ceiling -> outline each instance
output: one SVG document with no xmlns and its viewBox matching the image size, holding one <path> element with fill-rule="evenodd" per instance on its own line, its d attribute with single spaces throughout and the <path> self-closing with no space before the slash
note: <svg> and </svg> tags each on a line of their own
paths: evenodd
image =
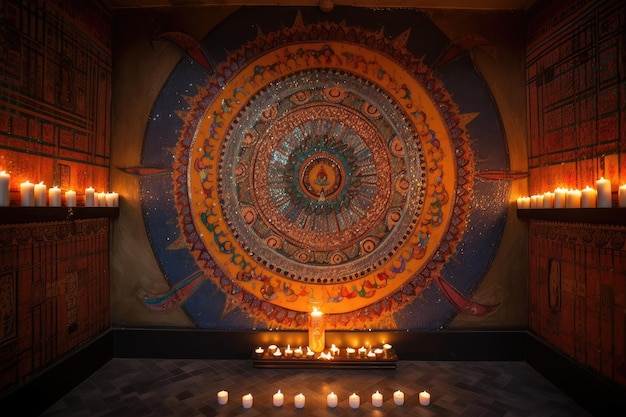
<svg viewBox="0 0 626 417">
<path fill-rule="evenodd" d="M 144 8 L 186 6 L 241 6 L 245 5 L 256 6 L 317 6 L 324 7 L 329 11 L 334 6 L 354 6 L 376 8 L 391 8 L 402 7 L 438 9 L 511 10 L 525 10 L 538 0 L 249 0 L 245 1 L 235 0 L 108 0 L 114 8 Z"/>
</svg>

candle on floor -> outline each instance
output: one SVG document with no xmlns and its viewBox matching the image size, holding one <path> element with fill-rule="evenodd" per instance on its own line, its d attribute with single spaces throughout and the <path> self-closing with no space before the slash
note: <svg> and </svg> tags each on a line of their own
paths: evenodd
<svg viewBox="0 0 626 417">
<path fill-rule="evenodd" d="M 399 390 L 396 390 L 393 395 L 394 403 L 399 406 L 404 404 L 404 397 L 405 397 L 403 392 Z"/>
<path fill-rule="evenodd" d="M 619 195 L 619 207 L 623 207 L 622 208 L 626 207 L 626 184 L 620 186 L 618 191 Z"/>
<path fill-rule="evenodd" d="M 283 405 L 284 401 L 284 395 L 279 389 L 273 396 L 273 405 L 276 407 L 280 407 Z"/>
<path fill-rule="evenodd" d="M 9 206 L 10 202 L 10 175 L 4 171 L 0 171 L 0 206 Z"/>
<path fill-rule="evenodd" d="M 228 392 L 224 390 L 222 390 L 217 393 L 217 400 L 218 404 L 223 405 L 225 405 L 228 401 Z"/>
<path fill-rule="evenodd" d="M 420 404 L 424 406 L 428 406 L 430 403 L 431 396 L 430 395 L 427 391 L 423 391 L 419 393 L 419 400 Z"/>
<path fill-rule="evenodd" d="M 337 395 L 333 392 L 331 392 L 327 397 L 327 406 L 331 408 L 335 408 L 336 407 L 338 403 L 338 399 Z"/>
<path fill-rule="evenodd" d="M 251 393 L 242 396 L 242 406 L 247 409 L 251 408 L 253 404 L 253 397 Z"/>
<path fill-rule="evenodd" d="M 39 183 L 34 185 L 34 196 L 35 206 L 39 207 L 43 207 L 47 206 L 47 188 L 43 181 Z"/>
<path fill-rule="evenodd" d="M 596 206 L 597 193 L 596 190 L 588 186 L 581 191 L 581 208 L 595 208 Z"/>
<path fill-rule="evenodd" d="M 54 207 L 60 207 L 61 205 L 61 189 L 57 187 L 59 186 L 54 186 L 48 190 L 48 194 L 49 206 Z"/>
<path fill-rule="evenodd" d="M 355 393 L 354 393 L 349 396 L 349 404 L 351 408 L 355 409 L 359 408 L 360 404 L 360 397 Z"/>
<path fill-rule="evenodd" d="M 34 206 L 35 202 L 34 193 L 34 185 L 27 180 L 27 181 L 20 184 L 21 202 L 21 206 Z"/>
<path fill-rule="evenodd" d="M 379 391 L 375 391 L 377 392 L 373 393 L 371 398 L 372 404 L 375 407 L 381 407 L 383 403 L 383 396 Z"/>
<path fill-rule="evenodd" d="M 72 190 L 68 190 L 65 194 L 66 204 L 67 207 L 76 207 L 77 201 L 76 196 L 76 192 Z"/>
<path fill-rule="evenodd" d="M 304 408 L 305 404 L 305 397 L 301 392 L 294 397 L 294 403 L 296 408 Z"/>
<path fill-rule="evenodd" d="M 85 207 L 94 207 L 96 202 L 95 199 L 95 192 L 94 188 L 90 187 L 89 187 L 85 189 Z"/>
<path fill-rule="evenodd" d="M 611 182 L 602 177 L 596 181 L 597 199 L 597 208 L 612 208 L 611 191 Z"/>
</svg>

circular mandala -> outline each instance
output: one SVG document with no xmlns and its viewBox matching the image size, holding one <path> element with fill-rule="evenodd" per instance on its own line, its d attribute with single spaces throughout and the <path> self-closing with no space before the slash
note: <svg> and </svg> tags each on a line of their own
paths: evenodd
<svg viewBox="0 0 626 417">
<path fill-rule="evenodd" d="M 421 293 L 456 246 L 471 193 L 471 153 L 453 101 L 422 61 L 378 34 L 326 22 L 261 35 L 219 66 L 216 75 L 190 99 L 191 110 L 182 116 L 186 124 L 178 140 L 174 183 L 181 230 L 201 269 L 228 295 L 251 314 L 273 325 L 291 329 L 305 326 L 309 301 L 323 300 L 331 327 L 354 328 L 378 321 Z"/>
</svg>

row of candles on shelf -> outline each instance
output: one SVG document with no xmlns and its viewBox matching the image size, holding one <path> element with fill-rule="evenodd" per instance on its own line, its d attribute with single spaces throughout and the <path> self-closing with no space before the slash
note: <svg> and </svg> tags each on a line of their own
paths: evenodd
<svg viewBox="0 0 626 417">
<path fill-rule="evenodd" d="M 272 404 L 276 407 L 283 407 L 285 398 L 284 393 L 279 390 L 272 396 Z M 382 393 L 377 391 L 371 395 L 371 403 L 373 407 L 382 407 L 384 398 Z M 362 403 L 359 394 L 353 393 L 348 398 L 348 404 L 353 409 L 358 409 Z M 327 406 L 331 408 L 337 408 L 339 401 L 338 394 L 331 392 L 327 397 Z M 400 406 L 405 403 L 405 394 L 400 390 L 393 392 L 393 400 L 395 405 Z M 429 406 L 431 399 L 430 393 L 425 391 L 419 392 L 419 403 L 424 406 Z M 229 395 L 228 391 L 222 390 L 217 393 L 217 400 L 218 404 L 223 405 L 227 404 L 229 399 Z M 242 406 L 247 409 L 252 408 L 254 399 L 252 394 L 249 393 L 242 396 Z M 299 393 L 293 399 L 295 408 L 304 408 L 306 399 L 304 394 Z"/>
<path fill-rule="evenodd" d="M 26 181 L 20 184 L 20 198 L 21 206 L 26 207 L 62 207 L 62 190 L 57 186 L 47 187 L 44 182 L 36 183 Z M 84 207 L 119 207 L 119 195 L 115 192 L 96 192 L 93 186 L 85 189 Z M 0 206 L 10 206 L 10 200 L 9 187 L 10 183 L 10 175 L 5 173 L 5 171 L 0 171 Z M 64 192 L 65 200 L 65 206 L 70 207 L 77 207 L 77 193 L 73 190 L 68 190 Z"/>
<path fill-rule="evenodd" d="M 323 359 L 330 360 L 337 356 L 341 353 L 341 349 L 334 344 L 332 344 L 328 352 L 315 352 L 308 345 L 305 352 L 301 346 L 294 349 L 289 345 L 282 351 L 277 345 L 269 345 L 267 350 L 270 357 L 277 358 L 294 358 Z M 382 348 L 366 348 L 363 346 L 357 349 L 350 347 L 345 348 L 345 353 L 348 358 L 363 358 L 372 359 L 384 357 L 387 350 L 391 349 L 391 345 L 385 343 Z M 262 346 L 255 349 L 255 354 L 260 357 L 265 354 L 265 350 Z"/>
<path fill-rule="evenodd" d="M 609 180 L 602 178 L 596 181 L 596 189 L 588 186 L 582 190 L 575 189 L 557 188 L 553 191 L 549 191 L 531 196 L 519 197 L 517 200 L 517 209 L 563 208 L 612 208 L 611 184 Z M 618 192 L 618 207 L 626 207 L 626 184 L 619 187 Z"/>
</svg>

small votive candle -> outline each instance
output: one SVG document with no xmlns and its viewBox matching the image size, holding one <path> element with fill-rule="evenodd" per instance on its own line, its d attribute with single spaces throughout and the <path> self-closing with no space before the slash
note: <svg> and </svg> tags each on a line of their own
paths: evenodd
<svg viewBox="0 0 626 417">
<path fill-rule="evenodd" d="M 611 182 L 608 180 L 602 177 L 596 181 L 597 199 L 597 208 L 612 208 L 611 191 Z"/>
<path fill-rule="evenodd" d="M 301 346 L 295 349 L 294 350 L 294 357 L 297 358 L 301 358 L 303 353 L 303 350 Z"/>
<path fill-rule="evenodd" d="M 404 404 L 404 398 L 405 396 L 403 392 L 399 390 L 398 390 L 394 392 L 393 397 L 394 403 L 399 406 Z"/>
<path fill-rule="evenodd" d="M 340 349 L 334 344 L 332 344 L 330 349 L 330 353 L 334 356 L 335 356 L 339 355 L 340 351 Z"/>
<path fill-rule="evenodd" d="M 383 395 L 378 391 L 376 391 L 376 392 L 372 394 L 371 400 L 372 402 L 372 406 L 377 407 L 381 407 L 383 403 Z"/>
<path fill-rule="evenodd" d="M 346 349 L 346 353 L 348 357 L 349 358 L 353 358 L 355 354 L 355 349 L 351 347 L 347 347 Z"/>
<path fill-rule="evenodd" d="M 278 348 L 274 351 L 273 355 L 276 359 L 277 358 L 282 356 L 282 353 L 280 349 Z"/>
<path fill-rule="evenodd" d="M 290 346 L 291 345 L 288 345 L 284 352 L 284 356 L 287 358 L 291 358 L 293 355 L 293 351 Z"/>
<path fill-rule="evenodd" d="M 4 171 L 0 171 L 0 206 L 9 206 L 10 202 L 10 175 Z"/>
<path fill-rule="evenodd" d="M 96 202 L 95 197 L 95 191 L 93 187 L 89 187 L 85 189 L 85 207 L 94 207 Z"/>
<path fill-rule="evenodd" d="M 294 397 L 294 403 L 295 407 L 300 409 L 305 407 L 305 398 L 304 394 L 300 393 Z"/>
<path fill-rule="evenodd" d="M 273 396 L 273 405 L 276 407 L 280 407 L 283 405 L 284 401 L 284 395 L 279 389 Z"/>
<path fill-rule="evenodd" d="M 247 394 L 242 396 L 242 404 L 243 408 L 249 409 L 250 408 L 253 406 L 253 397 L 251 393 Z"/>
<path fill-rule="evenodd" d="M 27 181 L 20 184 L 21 202 L 21 206 L 34 206 L 35 202 L 34 193 L 34 185 L 27 180 Z"/>
<path fill-rule="evenodd" d="M 338 403 L 338 399 L 337 395 L 333 392 L 331 392 L 327 397 L 327 406 L 331 408 L 335 408 L 336 407 Z"/>
<path fill-rule="evenodd" d="M 222 390 L 217 393 L 217 400 L 218 404 L 223 405 L 225 405 L 228 401 L 228 392 L 224 390 Z"/>
<path fill-rule="evenodd" d="M 255 349 L 255 353 L 259 356 L 262 356 L 264 352 L 264 349 L 261 347 L 259 347 Z"/>
<path fill-rule="evenodd" d="M 374 351 L 375 356 L 378 358 L 382 357 L 384 353 L 383 349 L 379 348 L 376 348 Z"/>
<path fill-rule="evenodd" d="M 360 396 L 355 393 L 354 393 L 349 396 L 349 405 L 352 409 L 356 409 L 359 408 L 360 404 Z"/>
<path fill-rule="evenodd" d="M 375 352 L 370 350 L 369 352 L 368 350 L 367 357 L 369 359 L 375 359 L 376 357 L 376 356 Z"/>
<path fill-rule="evenodd" d="M 268 346 L 269 353 L 273 355 L 278 348 L 277 345 L 273 344 L 272 344 Z"/>
<path fill-rule="evenodd" d="M 360 357 L 365 357 L 367 353 L 367 349 L 363 346 L 359 348 L 358 351 Z"/>
<path fill-rule="evenodd" d="M 428 406 L 430 403 L 431 396 L 430 395 L 427 391 L 423 391 L 419 393 L 419 400 L 420 404 L 424 406 Z"/>
<path fill-rule="evenodd" d="M 77 201 L 76 196 L 76 192 L 72 190 L 68 190 L 65 194 L 66 206 L 69 207 L 76 207 Z"/>
<path fill-rule="evenodd" d="M 620 186 L 618 191 L 619 197 L 619 207 L 623 207 L 622 208 L 626 207 L 626 184 Z"/>
<path fill-rule="evenodd" d="M 47 188 L 43 181 L 38 184 L 34 184 L 34 194 L 35 206 L 39 207 L 43 207 L 47 206 Z"/>
<path fill-rule="evenodd" d="M 48 190 L 48 194 L 49 206 L 54 207 L 60 207 L 61 205 L 61 189 L 57 187 L 59 186 L 54 186 Z"/>
</svg>

